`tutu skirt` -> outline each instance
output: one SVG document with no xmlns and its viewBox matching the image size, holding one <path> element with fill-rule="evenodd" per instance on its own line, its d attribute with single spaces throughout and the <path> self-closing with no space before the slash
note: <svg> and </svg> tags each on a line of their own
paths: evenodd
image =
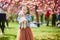
<svg viewBox="0 0 60 40">
<path fill-rule="evenodd" d="M 31 27 L 27 27 L 24 29 L 25 28 L 19 29 L 17 36 L 17 40 L 34 40 L 32 32 L 30 28 Z"/>
</svg>

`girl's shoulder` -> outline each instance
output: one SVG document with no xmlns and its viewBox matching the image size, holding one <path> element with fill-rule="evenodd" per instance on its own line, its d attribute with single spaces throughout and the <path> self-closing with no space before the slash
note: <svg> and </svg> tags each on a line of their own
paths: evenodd
<svg viewBox="0 0 60 40">
<path fill-rule="evenodd" d="M 30 17 L 30 14 L 26 14 L 26 17 Z"/>
<path fill-rule="evenodd" d="M 29 16 L 31 14 L 25 14 Z"/>
</svg>

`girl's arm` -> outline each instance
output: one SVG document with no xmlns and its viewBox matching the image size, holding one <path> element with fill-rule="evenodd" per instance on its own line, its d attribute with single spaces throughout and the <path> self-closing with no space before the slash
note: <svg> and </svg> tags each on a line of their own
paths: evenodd
<svg viewBox="0 0 60 40">
<path fill-rule="evenodd" d="M 27 13 L 26 18 L 28 21 L 32 21 L 32 19 L 30 15 L 28 14 Z"/>
</svg>

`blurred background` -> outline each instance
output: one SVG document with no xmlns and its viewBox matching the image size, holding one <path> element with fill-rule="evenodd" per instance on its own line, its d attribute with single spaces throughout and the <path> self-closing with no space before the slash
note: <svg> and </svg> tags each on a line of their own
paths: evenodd
<svg viewBox="0 0 60 40">
<path fill-rule="evenodd" d="M 17 22 L 18 14 L 21 9 L 23 5 L 25 5 L 29 7 L 30 13 L 32 20 L 31 25 L 30 23 L 31 29 L 32 31 L 34 36 L 34 40 L 60 40 L 60 0 L 0 0 L 0 18 L 0 24 L 2 24 L 2 26 L 5 26 L 5 30 L 3 27 L 2 31 L 3 30 L 5 31 L 3 33 L 5 34 L 2 34 L 1 31 L 1 26 L 0 29 L 0 40 L 16 40 L 16 38 L 19 26 L 19 23 Z M 3 23 L 1 23 L 1 22 L 5 22 Z M 2 10 L 2 11 L 1 12 L 1 10 Z M 2 13 L 2 14 L 1 15 L 1 13 Z"/>
</svg>

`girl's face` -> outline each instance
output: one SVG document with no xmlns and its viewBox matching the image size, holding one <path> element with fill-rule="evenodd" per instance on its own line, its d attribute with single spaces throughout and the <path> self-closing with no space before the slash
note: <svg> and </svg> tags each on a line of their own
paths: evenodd
<svg viewBox="0 0 60 40">
<path fill-rule="evenodd" d="M 25 15 L 28 11 L 26 8 L 24 11 Z"/>
</svg>

